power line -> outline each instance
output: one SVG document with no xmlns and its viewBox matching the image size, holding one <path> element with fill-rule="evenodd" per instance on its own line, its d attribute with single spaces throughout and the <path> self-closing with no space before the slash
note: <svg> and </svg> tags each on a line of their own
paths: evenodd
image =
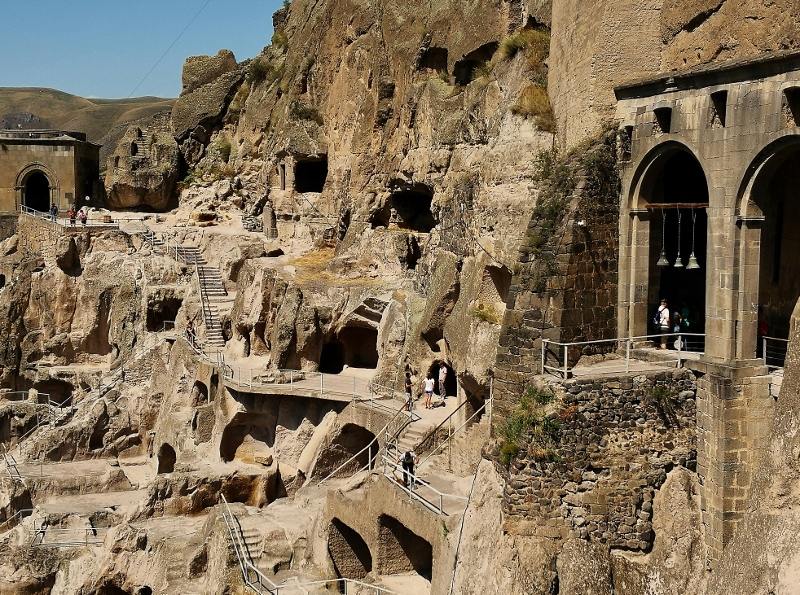
<svg viewBox="0 0 800 595">
<path fill-rule="evenodd" d="M 169 52 L 181 38 L 202 12 L 211 1 L 212 0 L 207 0 L 200 9 L 186 26 L 165 51 L 161 56 L 144 76 L 128 96 L 130 99 L 133 95 Z"/>
</svg>

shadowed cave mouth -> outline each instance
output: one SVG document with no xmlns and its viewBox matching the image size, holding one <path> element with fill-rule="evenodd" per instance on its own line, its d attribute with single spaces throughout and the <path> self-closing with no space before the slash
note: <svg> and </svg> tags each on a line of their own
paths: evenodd
<svg viewBox="0 0 800 595">
<path fill-rule="evenodd" d="M 379 548 L 379 566 L 382 574 L 403 574 L 409 572 L 415 572 L 430 582 L 432 575 L 433 557 L 432 546 L 428 541 L 413 532 L 396 519 L 387 515 L 380 515 L 379 520 Z"/>
<path fill-rule="evenodd" d="M 319 193 L 323 191 L 328 172 L 328 167 L 327 154 L 319 158 L 297 158 L 295 166 L 294 181 L 295 190 L 300 193 L 311 192 Z"/>
<path fill-rule="evenodd" d="M 54 405 L 67 406 L 71 405 L 72 394 L 74 390 L 74 386 L 68 382 L 56 379 L 48 379 L 34 384 L 33 388 L 40 393 L 38 400 L 39 403 L 46 403 L 49 395 L 50 403 Z"/>
<path fill-rule="evenodd" d="M 445 363 L 445 368 L 447 371 L 447 375 L 445 381 L 445 394 L 448 396 L 457 396 L 458 382 L 454 371 L 447 363 L 440 360 L 438 360 L 433 363 L 429 369 L 431 376 L 435 381 L 434 386 L 434 391 L 436 394 L 440 394 L 439 377 L 440 363 Z"/>
<path fill-rule="evenodd" d="M 337 576 L 354 579 L 363 579 L 373 568 L 372 556 L 368 546 L 359 533 L 345 524 L 337 518 L 333 518 L 329 527 L 328 544 L 328 551 L 333 563 Z"/>
<path fill-rule="evenodd" d="M 182 305 L 182 300 L 178 298 L 169 297 L 162 299 L 151 299 L 147 304 L 146 327 L 149 332 L 158 332 L 165 328 L 165 323 L 167 328 L 174 328 L 174 323 L 177 317 L 178 312 Z"/>
<path fill-rule="evenodd" d="M 345 366 L 356 368 L 376 369 L 378 362 L 377 340 L 378 336 L 377 329 L 360 327 L 345 327 L 338 332 L 334 339 L 324 345 L 320 357 L 319 369 L 321 373 L 336 374 L 342 372 Z"/>
<path fill-rule="evenodd" d="M 456 85 L 467 86 L 475 77 L 475 72 L 480 66 L 489 62 L 499 46 L 499 42 L 490 42 L 481 46 L 475 50 L 463 56 L 461 60 L 455 62 L 454 67 L 454 76 Z"/>
<path fill-rule="evenodd" d="M 431 210 L 433 191 L 425 185 L 418 184 L 411 186 L 402 186 L 395 190 L 382 208 L 371 216 L 370 222 L 373 229 L 395 225 L 400 229 L 423 233 L 428 233 L 438 224 Z"/>
<path fill-rule="evenodd" d="M 157 473 L 160 474 L 173 473 L 176 461 L 176 452 L 169 444 L 163 443 L 159 449 L 158 454 L 158 466 Z"/>
</svg>

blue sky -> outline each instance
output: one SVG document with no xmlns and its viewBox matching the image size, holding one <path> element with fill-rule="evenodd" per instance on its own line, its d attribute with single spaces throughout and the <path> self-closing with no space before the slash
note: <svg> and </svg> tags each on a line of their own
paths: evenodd
<svg viewBox="0 0 800 595">
<path fill-rule="evenodd" d="M 47 87 L 86 97 L 114 98 L 149 95 L 173 98 L 180 93 L 182 63 L 190 55 L 215 54 L 221 48 L 231 49 L 239 61 L 256 56 L 270 41 L 272 34 L 272 15 L 282 4 L 281 0 L 28 0 L 5 7 L 0 46 L 0 86 L 11 87 L 24 86 Z M 138 85 L 172 43 L 176 42 L 146 79 Z M 204 5 L 203 10 L 179 40 L 178 37 Z"/>
</svg>

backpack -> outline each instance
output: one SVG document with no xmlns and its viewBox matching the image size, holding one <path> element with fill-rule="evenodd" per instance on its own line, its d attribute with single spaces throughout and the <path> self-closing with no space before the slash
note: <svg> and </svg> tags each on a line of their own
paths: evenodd
<svg viewBox="0 0 800 595">
<path fill-rule="evenodd" d="M 404 455 L 404 462 L 408 464 L 412 463 L 414 459 L 413 458 L 411 451 L 406 451 Z"/>
<path fill-rule="evenodd" d="M 652 327 L 657 330 L 659 330 L 661 325 L 661 316 L 662 308 L 661 310 L 660 306 L 652 320 Z"/>
</svg>

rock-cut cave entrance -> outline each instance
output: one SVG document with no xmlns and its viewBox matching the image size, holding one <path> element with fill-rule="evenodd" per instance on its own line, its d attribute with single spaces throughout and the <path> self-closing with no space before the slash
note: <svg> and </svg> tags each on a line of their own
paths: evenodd
<svg viewBox="0 0 800 595">
<path fill-rule="evenodd" d="M 454 371 L 446 362 L 439 361 L 435 361 L 429 369 L 429 372 L 435 381 L 434 388 L 435 393 L 441 395 L 439 379 L 440 369 L 440 364 L 445 363 L 445 369 L 447 373 L 445 380 L 445 394 L 448 396 L 457 396 L 458 392 L 458 382 Z"/>
<path fill-rule="evenodd" d="M 48 212 L 51 206 L 50 199 L 50 186 L 47 178 L 41 171 L 34 171 L 28 177 L 25 183 L 24 203 L 26 207 L 42 212 Z"/>
<path fill-rule="evenodd" d="M 328 170 L 328 165 L 327 156 L 315 159 L 298 159 L 295 164 L 294 179 L 295 190 L 300 193 L 311 192 L 318 193 L 322 192 L 327 178 Z"/>
<path fill-rule="evenodd" d="M 431 210 L 433 191 L 425 185 L 418 184 L 411 186 L 402 186 L 395 190 L 380 210 L 371 216 L 370 222 L 373 229 L 395 226 L 400 229 L 420 233 L 429 233 L 438 223 Z"/>
<path fill-rule="evenodd" d="M 385 575 L 400 574 L 410 572 L 415 572 L 427 580 L 431 581 L 433 562 L 433 550 L 430 543 L 406 527 L 399 520 L 387 515 L 380 515 L 379 520 L 379 573 Z"/>
<path fill-rule="evenodd" d="M 163 443 L 159 449 L 158 454 L 158 463 L 157 474 L 165 474 L 174 472 L 176 460 L 176 453 L 173 447 L 167 443 Z"/>
<path fill-rule="evenodd" d="M 338 332 L 334 338 L 323 346 L 320 358 L 319 370 L 323 373 L 336 374 L 342 372 L 345 366 L 356 368 L 371 369 L 377 368 L 378 360 L 378 354 L 377 345 L 378 333 L 377 329 L 362 327 L 345 327 Z"/>
<path fill-rule="evenodd" d="M 360 534 L 342 522 L 337 518 L 333 518 L 329 527 L 328 538 L 328 551 L 334 566 L 335 571 L 339 577 L 355 579 L 362 579 L 372 571 L 373 562 L 371 553 L 367 544 Z"/>
</svg>

